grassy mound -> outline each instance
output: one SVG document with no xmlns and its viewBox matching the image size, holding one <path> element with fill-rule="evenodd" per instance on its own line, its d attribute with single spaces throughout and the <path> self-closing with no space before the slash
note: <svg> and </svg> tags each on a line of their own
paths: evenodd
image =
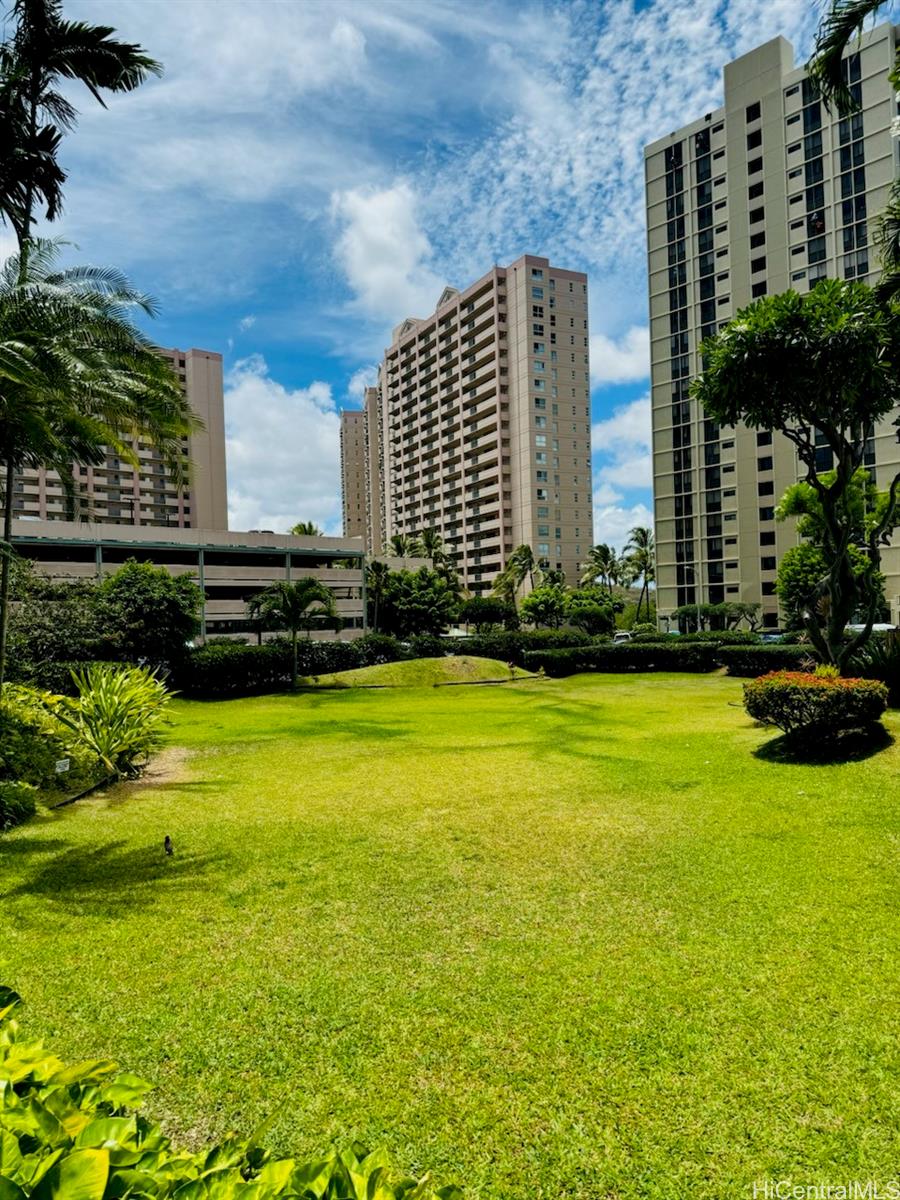
<svg viewBox="0 0 900 1200">
<path fill-rule="evenodd" d="M 445 656 L 382 664 L 319 676 L 316 682 L 319 686 L 340 687 L 422 687 L 448 683 L 468 683 L 501 681 L 510 679 L 510 669 L 506 664 L 494 659 L 470 656 Z M 516 677 L 531 676 L 529 672 L 516 668 Z"/>
</svg>

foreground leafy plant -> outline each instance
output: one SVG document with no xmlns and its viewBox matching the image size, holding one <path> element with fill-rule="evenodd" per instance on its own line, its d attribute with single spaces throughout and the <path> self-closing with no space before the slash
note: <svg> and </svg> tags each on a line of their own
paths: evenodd
<svg viewBox="0 0 900 1200">
<path fill-rule="evenodd" d="M 162 1200 L 269 1200 L 276 1197 L 293 1197 L 297 1200 L 457 1200 L 463 1194 L 454 1186 L 433 1189 L 428 1179 L 394 1178 L 385 1151 L 369 1152 L 360 1145 L 308 1162 L 272 1159 L 257 1141 L 265 1127 L 245 1141 L 234 1137 L 197 1155 L 176 1150 L 157 1125 L 134 1111 L 151 1086 L 131 1074 L 119 1073 L 115 1063 L 96 1059 L 67 1066 L 36 1041 L 21 1039 L 14 1013 L 21 999 L 12 989 L 0 987 L 0 1199 L 11 1200 Z"/>
<path fill-rule="evenodd" d="M 54 708 L 56 717 L 72 731 L 78 741 L 94 753 L 113 778 L 137 776 L 161 741 L 170 696 L 156 674 L 143 668 L 122 668 L 105 664 L 95 664 L 81 672 L 72 672 L 79 694 L 76 698 L 60 697 Z"/>
<path fill-rule="evenodd" d="M 877 722 L 887 707 L 888 693 L 885 685 L 875 680 L 843 678 L 836 674 L 822 673 L 775 671 L 744 684 L 744 704 L 749 715 L 762 723 L 776 726 L 789 734 L 830 733 L 853 728 L 864 728 Z"/>
</svg>

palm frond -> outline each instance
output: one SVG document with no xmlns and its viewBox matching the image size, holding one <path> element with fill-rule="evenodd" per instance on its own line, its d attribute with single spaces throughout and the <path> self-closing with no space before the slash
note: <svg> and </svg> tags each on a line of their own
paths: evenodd
<svg viewBox="0 0 900 1200">
<path fill-rule="evenodd" d="M 867 18 L 884 6 L 887 0 L 831 0 L 831 7 L 820 24 L 813 55 L 807 66 L 808 73 L 818 86 L 823 101 L 829 109 L 834 106 L 840 115 L 846 115 L 859 109 L 843 77 L 842 68 L 843 55 L 853 39 L 861 34 Z"/>
</svg>

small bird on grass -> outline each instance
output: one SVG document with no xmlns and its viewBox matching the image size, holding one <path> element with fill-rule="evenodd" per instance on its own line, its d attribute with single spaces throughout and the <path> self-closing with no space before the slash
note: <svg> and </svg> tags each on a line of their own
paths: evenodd
<svg viewBox="0 0 900 1200">
<path fill-rule="evenodd" d="M 166 856 L 173 856 L 174 852 L 174 846 L 171 837 L 167 834 L 164 839 L 164 848 Z"/>
</svg>

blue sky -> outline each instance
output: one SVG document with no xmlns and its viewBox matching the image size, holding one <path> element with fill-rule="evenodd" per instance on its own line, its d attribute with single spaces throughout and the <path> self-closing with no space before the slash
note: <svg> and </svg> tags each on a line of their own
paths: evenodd
<svg viewBox="0 0 900 1200">
<path fill-rule="evenodd" d="M 220 350 L 225 361 L 231 528 L 286 528 L 297 519 L 313 519 L 339 533 L 338 411 L 358 405 L 394 323 L 432 310 L 445 283 L 463 287 L 491 267 L 528 251 L 589 274 L 595 478 L 595 539 L 621 544 L 632 524 L 650 521 L 651 497 L 642 146 L 720 103 L 722 63 L 779 33 L 793 42 L 799 58 L 809 51 L 818 6 L 808 0 L 668 0 L 664 3 L 603 0 L 554 4 L 507 0 L 68 0 L 69 15 L 112 25 L 165 63 L 165 76 L 102 110 L 82 96 L 79 130 L 63 144 L 62 158 L 70 173 L 65 214 L 54 230 L 77 244 L 79 259 L 119 265 L 163 306 L 152 332 L 161 344 Z"/>
</svg>

